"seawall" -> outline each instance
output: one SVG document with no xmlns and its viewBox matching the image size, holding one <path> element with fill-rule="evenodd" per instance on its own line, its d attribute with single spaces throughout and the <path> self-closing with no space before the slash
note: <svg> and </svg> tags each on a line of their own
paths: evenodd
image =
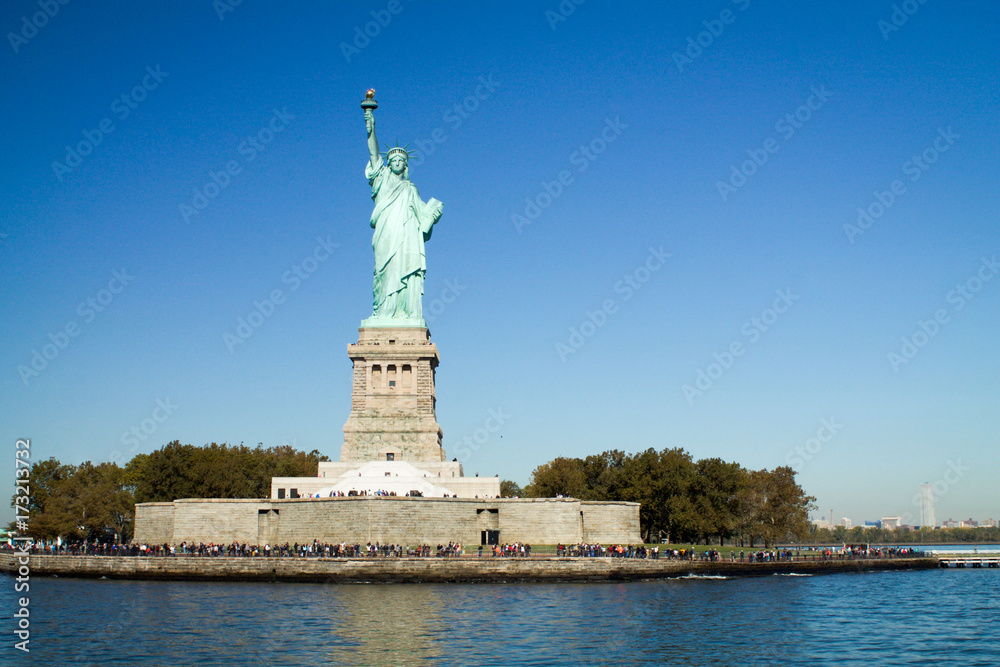
<svg viewBox="0 0 1000 667">
<path fill-rule="evenodd" d="M 842 572 L 938 568 L 938 558 L 909 558 L 748 563 L 596 558 L 496 558 L 468 556 L 457 558 L 365 558 L 359 559 L 231 557 L 135 557 L 30 555 L 28 565 L 30 576 L 105 577 L 110 579 L 351 583 L 447 583 L 555 581 L 579 582 L 592 581 L 623 581 L 678 577 L 690 575 L 751 576 L 778 574 L 822 574 Z M 16 576 L 20 565 L 17 554 L 0 553 L 0 572 Z"/>
</svg>

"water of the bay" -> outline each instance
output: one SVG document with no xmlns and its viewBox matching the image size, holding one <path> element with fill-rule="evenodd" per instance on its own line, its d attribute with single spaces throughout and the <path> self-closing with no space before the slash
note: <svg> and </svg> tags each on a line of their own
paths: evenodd
<svg viewBox="0 0 1000 667">
<path fill-rule="evenodd" d="M 698 578 L 599 584 L 342 585 L 149 582 L 31 577 L 30 586 L 30 655 L 16 650 L 10 612 L 0 662 L 7 664 L 58 665 L 371 665 L 382 664 L 631 665 L 636 664 L 863 665 L 1000 665 L 1000 569 L 939 570 L 872 572 L 809 576 L 769 576 L 724 579 Z M 0 576 L 0 602 L 5 610 L 16 610 L 14 579 Z"/>
</svg>

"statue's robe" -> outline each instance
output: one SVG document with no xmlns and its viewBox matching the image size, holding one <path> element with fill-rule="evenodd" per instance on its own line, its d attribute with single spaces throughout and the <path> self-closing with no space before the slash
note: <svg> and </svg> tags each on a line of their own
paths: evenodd
<svg viewBox="0 0 1000 667">
<path fill-rule="evenodd" d="M 433 199 L 426 203 L 420 199 L 416 186 L 410 180 L 395 177 L 380 157 L 375 166 L 368 162 L 365 172 L 372 189 L 372 198 L 375 204 L 369 223 L 374 230 L 372 242 L 375 260 L 373 287 L 373 314 L 377 317 L 399 317 L 420 318 L 426 262 L 424 244 L 431 236 L 432 228 L 440 215 L 440 204 Z"/>
</svg>

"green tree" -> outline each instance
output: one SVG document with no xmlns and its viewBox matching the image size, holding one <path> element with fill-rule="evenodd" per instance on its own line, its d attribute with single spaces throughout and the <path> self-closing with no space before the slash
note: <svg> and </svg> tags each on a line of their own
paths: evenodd
<svg viewBox="0 0 1000 667">
<path fill-rule="evenodd" d="M 720 545 L 734 537 L 752 547 L 759 541 L 767 545 L 815 536 L 807 517 L 814 499 L 806 495 L 795 481 L 793 470 L 788 467 L 755 471 L 746 470 L 737 463 L 711 458 L 694 462 L 690 454 L 679 448 L 657 450 L 649 448 L 631 455 L 618 450 L 610 450 L 583 459 L 561 457 L 536 467 L 523 494 L 529 497 L 553 497 L 560 494 L 585 500 L 627 501 L 640 503 L 640 530 L 644 540 L 678 542 L 719 540 Z"/>
<path fill-rule="evenodd" d="M 51 540 L 57 538 L 99 540 L 130 540 L 133 531 L 135 502 L 167 502 L 180 498 L 269 498 L 272 476 L 314 476 L 318 463 L 329 459 L 316 451 L 305 453 L 286 446 L 265 449 L 261 444 L 254 448 L 213 443 L 203 447 L 195 447 L 174 441 L 151 453 L 136 455 L 123 469 L 114 463 L 64 465 L 54 458 L 36 462 L 30 467 L 27 508 L 29 516 L 27 535 L 39 539 Z"/>
<path fill-rule="evenodd" d="M 31 465 L 29 477 L 27 513 L 29 514 L 27 535 L 37 539 L 53 539 L 65 533 L 73 524 L 72 517 L 68 515 L 58 506 L 59 488 L 74 472 L 75 467 L 62 464 L 53 457 L 43 461 L 38 461 Z M 16 489 L 11 501 L 12 508 L 18 495 Z"/>
<path fill-rule="evenodd" d="M 134 500 L 131 489 L 126 482 L 124 471 L 114 463 L 102 463 L 96 466 L 89 461 L 77 466 L 63 465 L 53 458 L 33 464 L 30 478 L 28 535 L 40 539 L 51 540 L 57 538 L 73 539 L 109 540 L 117 536 L 122 540 L 130 539 L 134 514 Z"/>
<path fill-rule="evenodd" d="M 780 542 L 799 541 L 808 535 L 808 512 L 815 509 L 814 497 L 806 495 L 801 487 L 796 483 L 794 470 L 788 466 L 781 466 L 763 475 L 765 499 L 762 516 L 763 535 L 765 540 L 765 546 L 770 546 Z"/>
<path fill-rule="evenodd" d="M 763 539 L 763 523 L 764 509 L 766 501 L 765 480 L 767 472 L 763 470 L 745 470 L 742 474 L 742 479 L 736 494 L 734 519 L 736 532 L 739 537 L 740 546 L 756 547 L 757 540 Z"/>
<path fill-rule="evenodd" d="M 738 493 L 744 481 L 743 469 L 739 464 L 726 462 L 719 458 L 701 459 L 696 464 L 691 486 L 691 501 L 695 511 L 692 526 L 700 539 L 707 545 L 711 537 L 718 537 L 720 547 L 737 530 L 737 514 L 739 510 Z"/>
<path fill-rule="evenodd" d="M 610 450 L 598 455 L 591 455 L 582 460 L 582 467 L 584 476 L 585 496 L 581 496 L 582 499 L 593 500 L 621 499 L 621 486 L 623 482 L 622 474 L 628 459 L 627 455 L 619 450 Z"/>
<path fill-rule="evenodd" d="M 252 449 L 242 444 L 236 446 L 214 443 L 201 447 L 186 445 L 174 441 L 153 452 L 135 457 L 126 465 L 126 476 L 135 486 L 136 502 L 167 502 L 182 498 L 266 498 L 270 497 L 271 477 L 292 477 L 315 476 L 319 461 L 328 461 L 327 457 L 314 450 L 308 454 L 287 446 L 264 449 L 261 444 Z"/>
<path fill-rule="evenodd" d="M 500 484 L 500 493 L 501 497 L 519 497 L 524 495 L 524 491 L 515 481 L 503 479 Z"/>
<path fill-rule="evenodd" d="M 536 467 L 532 474 L 528 484 L 524 490 L 526 496 L 539 498 L 546 497 L 555 497 L 559 495 L 585 499 L 588 494 L 583 469 L 583 462 L 577 458 L 558 457 L 547 463 Z"/>
<path fill-rule="evenodd" d="M 669 522 L 669 507 L 670 493 L 668 488 L 669 482 L 665 475 L 661 454 L 652 448 L 624 458 L 615 484 L 616 492 L 614 496 L 600 499 L 605 500 L 620 500 L 640 503 L 640 529 L 644 542 L 658 540 L 660 534 L 667 531 Z"/>
<path fill-rule="evenodd" d="M 689 454 L 681 448 L 667 449 L 660 452 L 650 448 L 626 458 L 619 475 L 618 492 L 611 500 L 622 500 L 640 503 L 640 528 L 644 541 L 661 541 L 665 538 L 672 542 L 687 541 L 693 534 L 692 523 L 695 512 L 689 493 L 695 471 L 694 464 Z"/>
</svg>

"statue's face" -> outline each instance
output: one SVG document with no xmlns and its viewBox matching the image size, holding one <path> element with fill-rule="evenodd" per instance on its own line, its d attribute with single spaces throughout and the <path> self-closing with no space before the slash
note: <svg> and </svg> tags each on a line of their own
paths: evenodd
<svg viewBox="0 0 1000 667">
<path fill-rule="evenodd" d="M 390 170 L 395 174 L 401 174 L 404 170 L 406 166 L 406 161 L 402 156 L 396 155 L 390 159 L 389 164 Z"/>
</svg>

